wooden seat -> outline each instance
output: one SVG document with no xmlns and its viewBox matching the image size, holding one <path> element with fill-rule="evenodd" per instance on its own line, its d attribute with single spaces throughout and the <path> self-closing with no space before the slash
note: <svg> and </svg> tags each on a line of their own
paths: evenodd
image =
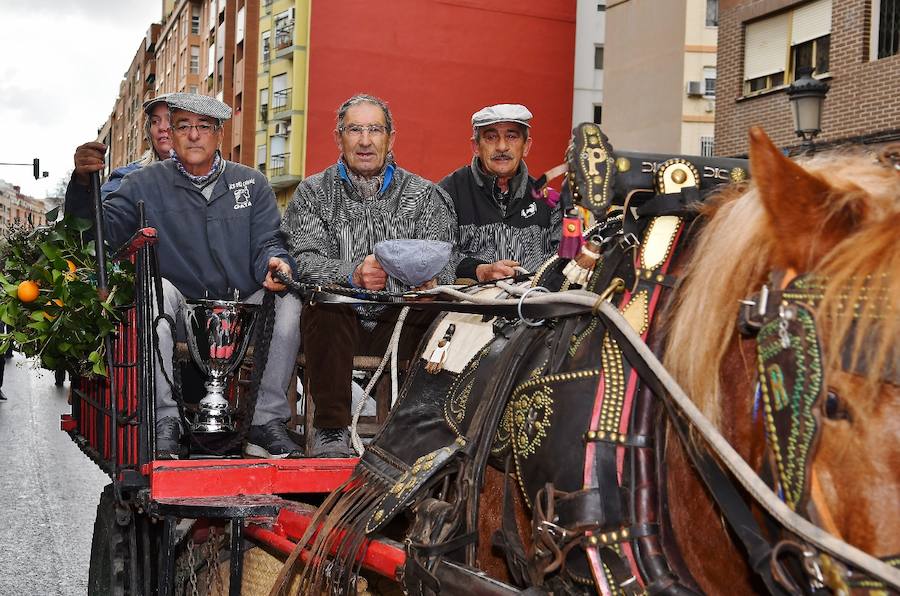
<svg viewBox="0 0 900 596">
<path fill-rule="evenodd" d="M 288 388 L 288 400 L 292 413 L 290 427 L 303 435 L 308 453 L 313 443 L 312 432 L 315 408 L 305 371 L 306 361 L 302 350 L 297 359 L 297 377 L 302 379 L 304 391 L 303 409 L 302 413 L 297 413 L 297 401 L 296 378 Z M 388 363 L 379 380 L 376 384 L 374 397 L 376 404 L 376 411 L 375 416 L 367 416 L 361 415 L 358 421 L 357 428 L 360 437 L 368 438 L 374 437 L 383 425 L 389 413 L 391 406 L 390 363 Z M 382 360 L 382 356 L 366 356 L 358 355 L 353 357 L 353 370 L 375 373 Z M 409 360 L 398 360 L 398 368 L 402 372 L 408 369 Z"/>
</svg>

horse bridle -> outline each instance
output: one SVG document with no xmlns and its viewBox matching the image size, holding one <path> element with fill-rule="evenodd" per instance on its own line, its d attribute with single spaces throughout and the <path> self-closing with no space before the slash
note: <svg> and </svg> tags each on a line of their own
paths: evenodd
<svg viewBox="0 0 900 596">
<path fill-rule="evenodd" d="M 822 405 L 828 392 L 818 327 L 816 321 L 816 307 L 822 298 L 826 282 L 823 278 L 807 274 L 801 275 L 789 269 L 775 272 L 757 294 L 742 302 L 739 318 L 739 327 L 743 335 L 755 337 L 757 349 L 758 380 L 753 412 L 761 406 L 766 437 L 766 455 L 764 474 L 772 488 L 792 510 L 797 511 L 842 541 L 843 537 L 823 496 L 818 479 L 811 465 L 820 437 Z M 781 532 L 788 535 L 775 545 L 772 555 L 772 576 L 791 594 L 814 593 L 827 587 L 836 594 L 848 594 L 852 585 L 857 583 L 846 566 L 788 533 Z M 783 563 L 784 554 L 799 558 L 807 590 L 802 590 Z M 885 589 L 882 582 L 866 582 L 870 588 Z M 898 556 L 884 558 L 896 566 Z"/>
</svg>

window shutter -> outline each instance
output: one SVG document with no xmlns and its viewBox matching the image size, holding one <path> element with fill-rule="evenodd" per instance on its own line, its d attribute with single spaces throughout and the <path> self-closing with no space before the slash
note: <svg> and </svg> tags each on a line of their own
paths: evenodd
<svg viewBox="0 0 900 596">
<path fill-rule="evenodd" d="M 790 18 L 790 12 L 747 24 L 745 28 L 744 79 L 748 80 L 780 72 L 785 71 L 788 51 L 788 39 Z"/>
<path fill-rule="evenodd" d="M 808 41 L 830 34 L 831 30 L 832 0 L 817 0 L 799 7 L 793 11 L 791 38 L 792 46 Z"/>
</svg>

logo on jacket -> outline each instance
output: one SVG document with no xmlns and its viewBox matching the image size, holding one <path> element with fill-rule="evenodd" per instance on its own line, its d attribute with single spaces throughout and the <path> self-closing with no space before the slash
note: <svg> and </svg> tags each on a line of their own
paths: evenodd
<svg viewBox="0 0 900 596">
<path fill-rule="evenodd" d="M 235 198 L 235 202 L 234 209 L 240 209 L 252 206 L 250 199 L 251 195 L 248 185 L 255 184 L 255 179 L 249 179 L 242 181 L 229 184 L 229 189 L 232 190 Z"/>
<path fill-rule="evenodd" d="M 532 202 L 529 206 L 521 210 L 521 216 L 526 219 L 536 214 L 537 210 L 537 206 L 535 202 Z"/>
</svg>

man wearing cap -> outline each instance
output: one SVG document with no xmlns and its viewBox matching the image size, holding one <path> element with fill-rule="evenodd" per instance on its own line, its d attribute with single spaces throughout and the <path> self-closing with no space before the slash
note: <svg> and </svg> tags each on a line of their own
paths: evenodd
<svg viewBox="0 0 900 596">
<path fill-rule="evenodd" d="M 512 276 L 517 265 L 533 271 L 556 251 L 560 236 L 561 211 L 558 206 L 552 208 L 533 195 L 534 182 L 523 159 L 529 152 L 532 142 L 529 132 L 532 114 L 525 106 L 517 104 L 497 104 L 475 112 L 472 117 L 473 136 L 471 140 L 474 155 L 471 163 L 448 175 L 438 183 L 453 198 L 459 226 L 458 246 L 460 257 L 456 270 L 456 277 L 486 281 Z"/>
<path fill-rule="evenodd" d="M 167 159 L 172 148 L 171 133 L 169 122 L 169 108 L 165 101 L 168 94 L 162 94 L 143 103 L 143 110 L 147 117 L 144 126 L 145 137 L 151 146 L 139 159 L 124 166 L 114 169 L 107 180 L 101 187 L 101 197 L 104 198 L 119 187 L 124 176 L 140 168 L 156 161 Z M 103 169 L 106 145 L 98 142 L 88 142 L 78 147 L 74 155 L 75 167 L 67 192 L 76 192 L 87 193 L 89 189 L 89 173 Z"/>
<path fill-rule="evenodd" d="M 272 190 L 264 176 L 256 170 L 221 158 L 218 148 L 222 137 L 222 123 L 231 117 L 231 107 L 213 98 L 196 94 L 172 93 L 165 98 L 171 121 L 172 158 L 139 168 L 124 177 L 120 187 L 105 198 L 103 212 L 107 241 L 115 248 L 125 243 L 139 227 L 138 202 L 143 201 L 148 225 L 157 228 L 160 237 L 157 246 L 165 312 L 176 321 L 186 299 L 232 300 L 236 292 L 244 302 L 260 303 L 264 290 L 281 291 L 286 288 L 273 276 L 276 271 L 292 275 L 292 261 L 279 234 L 279 215 Z M 301 457 L 300 448 L 289 438 L 283 422 L 290 415 L 286 394 L 299 346 L 300 301 L 287 293 L 275 298 L 275 323 L 248 440 L 247 454 L 265 457 Z M 158 458 L 178 458 L 182 430 L 177 406 L 171 394 L 172 328 L 162 320 L 157 326 L 162 369 L 156 373 L 156 442 Z M 90 215 L 90 201 L 66 201 L 66 211 L 82 217 Z M 74 179 L 90 167 L 76 167 Z"/>
<path fill-rule="evenodd" d="M 379 242 L 394 239 L 419 239 L 450 242 L 454 234 L 455 217 L 449 197 L 434 184 L 395 165 L 391 152 L 396 135 L 390 110 L 382 99 L 361 93 L 346 100 L 338 109 L 334 139 L 341 153 L 336 164 L 300 182 L 281 222 L 291 254 L 297 261 L 299 281 L 402 293 L 414 288 L 384 270 L 392 268 L 376 256 Z M 308 387 L 315 404 L 315 439 L 311 457 L 348 457 L 353 455 L 349 443 L 352 361 L 356 353 L 383 355 L 400 310 L 321 303 L 304 307 L 302 326 Z M 399 359 L 408 358 L 434 316 L 413 309 L 407 315 L 399 342 Z M 445 258 L 437 267 L 436 283 L 451 283 L 454 277 L 452 259 Z"/>
</svg>

